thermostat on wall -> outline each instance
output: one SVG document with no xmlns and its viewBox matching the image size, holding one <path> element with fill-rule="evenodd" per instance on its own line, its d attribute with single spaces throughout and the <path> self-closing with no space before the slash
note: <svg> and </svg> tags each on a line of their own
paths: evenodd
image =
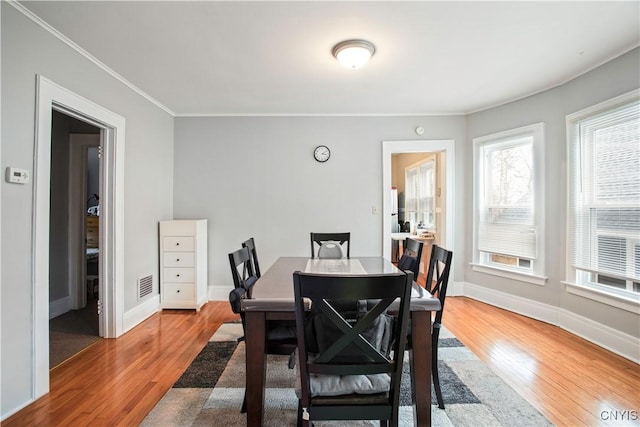
<svg viewBox="0 0 640 427">
<path fill-rule="evenodd" d="M 21 184 L 27 184 L 29 181 L 30 175 L 28 170 L 12 167 L 6 167 L 6 178 L 7 182 Z"/>
</svg>

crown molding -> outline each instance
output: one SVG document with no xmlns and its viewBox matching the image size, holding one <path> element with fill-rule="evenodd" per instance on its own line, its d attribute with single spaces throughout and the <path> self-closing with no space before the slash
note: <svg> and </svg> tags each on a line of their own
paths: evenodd
<svg viewBox="0 0 640 427">
<path fill-rule="evenodd" d="M 464 113 L 450 112 L 445 112 L 443 113 L 178 113 L 174 116 L 187 118 L 192 117 L 421 117 L 464 116 Z"/>
<path fill-rule="evenodd" d="M 16 0 L 3 0 L 8 4 L 12 6 L 28 18 L 81 55 L 93 63 L 101 69 L 132 90 L 173 117 L 176 116 L 174 112 L 154 98 L 139 88 L 92 55 L 53 27 L 32 12 Z"/>
</svg>

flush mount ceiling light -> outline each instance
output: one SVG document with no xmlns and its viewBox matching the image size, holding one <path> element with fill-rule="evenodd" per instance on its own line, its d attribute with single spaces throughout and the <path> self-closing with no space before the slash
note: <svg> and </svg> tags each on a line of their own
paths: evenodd
<svg viewBox="0 0 640 427">
<path fill-rule="evenodd" d="M 366 64 L 375 52 L 375 48 L 372 43 L 364 40 L 348 40 L 337 44 L 332 51 L 333 56 L 344 66 L 347 68 L 354 69 L 359 68 Z"/>
</svg>

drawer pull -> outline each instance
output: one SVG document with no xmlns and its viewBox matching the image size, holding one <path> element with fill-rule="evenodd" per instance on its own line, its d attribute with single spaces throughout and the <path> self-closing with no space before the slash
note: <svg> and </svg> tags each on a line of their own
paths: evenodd
<svg viewBox="0 0 640 427">
<path fill-rule="evenodd" d="M 175 292 L 180 293 L 180 290 L 179 289 Z"/>
<path fill-rule="evenodd" d="M 179 246 L 181 244 L 178 242 L 177 241 L 176 246 Z"/>
<path fill-rule="evenodd" d="M 177 274 L 176 277 L 180 277 L 180 274 Z"/>
<path fill-rule="evenodd" d="M 177 257 L 176 262 L 179 262 L 181 260 L 178 258 Z"/>
</svg>

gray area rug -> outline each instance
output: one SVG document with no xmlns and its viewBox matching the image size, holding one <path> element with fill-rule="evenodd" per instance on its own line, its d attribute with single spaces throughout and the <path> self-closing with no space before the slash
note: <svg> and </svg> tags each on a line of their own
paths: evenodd
<svg viewBox="0 0 640 427">
<path fill-rule="evenodd" d="M 214 335 L 211 340 L 177 383 L 165 395 L 143 421 L 142 426 L 208 426 L 215 425 L 238 426 L 246 425 L 246 416 L 239 412 L 244 395 L 245 376 L 244 371 L 245 350 L 244 343 L 236 344 L 235 339 L 242 334 L 242 324 L 225 324 Z M 484 364 L 445 329 L 442 329 L 439 350 L 441 383 L 446 410 L 438 409 L 432 388 L 432 426 L 538 426 L 553 425 L 490 370 Z M 293 390 L 295 371 L 287 367 L 288 357 L 268 355 L 267 380 L 265 395 L 265 426 L 285 426 L 296 425 L 297 399 Z M 408 359 L 406 363 L 402 386 L 400 426 L 414 425 L 410 396 Z M 319 426 L 378 426 L 378 422 L 324 422 L 313 424 Z M 225 365 L 220 374 L 220 365 Z"/>
</svg>

